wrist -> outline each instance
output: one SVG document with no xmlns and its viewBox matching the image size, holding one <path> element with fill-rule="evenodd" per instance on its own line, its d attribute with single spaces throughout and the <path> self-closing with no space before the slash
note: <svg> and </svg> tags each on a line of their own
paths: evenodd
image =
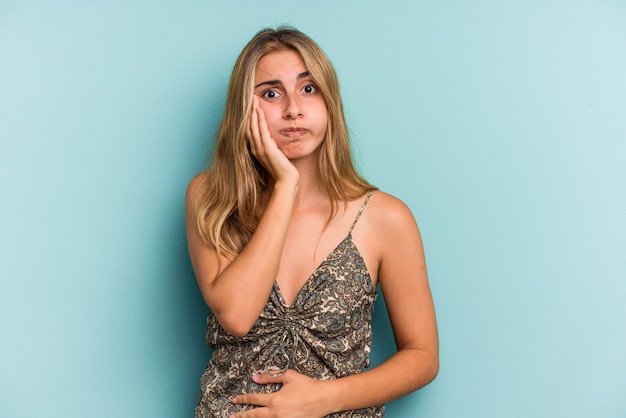
<svg viewBox="0 0 626 418">
<path fill-rule="evenodd" d="M 340 379 L 334 380 L 327 380 L 319 381 L 322 385 L 322 392 L 321 390 L 322 398 L 322 403 L 324 406 L 324 413 L 327 415 L 340 412 L 346 409 L 343 406 L 342 399 L 341 390 L 340 390 L 342 383 Z"/>
<path fill-rule="evenodd" d="M 280 179 L 275 182 L 273 186 L 274 192 L 281 191 L 289 192 L 293 192 L 297 191 L 298 187 L 299 180 L 299 176 L 297 173 L 296 175 Z"/>
</svg>

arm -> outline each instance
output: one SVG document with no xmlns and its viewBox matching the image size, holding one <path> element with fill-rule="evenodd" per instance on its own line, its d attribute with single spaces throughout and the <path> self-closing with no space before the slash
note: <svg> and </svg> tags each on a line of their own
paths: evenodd
<svg viewBox="0 0 626 418">
<path fill-rule="evenodd" d="M 419 389 L 433 380 L 437 374 L 439 368 L 437 331 L 434 306 L 428 281 L 422 242 L 418 228 L 409 209 L 400 201 L 388 195 L 382 195 L 381 206 L 375 212 L 377 217 L 382 217 L 374 222 L 375 228 L 372 236 L 380 237 L 381 253 L 379 269 L 379 281 L 389 314 L 398 352 L 380 365 L 368 371 L 329 383 L 333 386 L 330 391 L 334 410 L 350 410 L 387 402 Z"/>
<path fill-rule="evenodd" d="M 257 383 L 283 383 L 282 390 L 270 395 L 241 395 L 236 398 L 237 402 L 268 407 L 268 415 L 262 415 L 264 408 L 236 415 L 238 417 L 290 416 L 320 417 L 339 411 L 358 409 L 385 403 L 419 389 L 433 380 L 438 372 L 438 340 L 434 308 L 428 281 L 421 239 L 418 228 L 408 208 L 400 201 L 388 195 L 380 193 L 365 213 L 370 226 L 363 238 L 376 237 L 376 250 L 379 261 L 379 280 L 387 306 L 397 346 L 399 351 L 379 366 L 359 374 L 329 381 L 318 381 L 288 370 L 281 376 L 271 376 L 264 374 L 253 377 Z"/>
<path fill-rule="evenodd" d="M 187 190 L 186 203 L 186 225 L 189 253 L 199 287 L 206 302 L 224 329 L 233 335 L 242 336 L 248 333 L 265 305 L 272 288 L 278 269 L 279 261 L 291 216 L 298 183 L 298 172 L 278 148 L 269 134 L 262 111 L 255 100 L 255 107 L 252 113 L 248 134 L 253 155 L 266 167 L 275 180 L 273 190 L 258 226 L 251 238 L 238 256 L 232 261 L 222 257 L 220 264 L 216 250 L 204 244 L 198 232 L 193 218 L 192 203 L 205 174 L 201 174 L 192 180 Z"/>
</svg>

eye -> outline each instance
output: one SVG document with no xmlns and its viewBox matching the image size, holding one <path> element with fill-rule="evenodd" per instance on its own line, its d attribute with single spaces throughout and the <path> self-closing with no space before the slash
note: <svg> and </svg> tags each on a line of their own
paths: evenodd
<svg viewBox="0 0 626 418">
<path fill-rule="evenodd" d="M 265 99 L 271 101 L 278 99 L 280 97 L 280 93 L 278 91 L 271 89 L 269 89 L 265 91 L 260 95 Z"/>
<path fill-rule="evenodd" d="M 315 85 L 311 84 L 310 85 L 306 85 L 303 89 L 304 93 L 309 94 L 314 94 L 317 92 L 317 88 Z"/>
</svg>

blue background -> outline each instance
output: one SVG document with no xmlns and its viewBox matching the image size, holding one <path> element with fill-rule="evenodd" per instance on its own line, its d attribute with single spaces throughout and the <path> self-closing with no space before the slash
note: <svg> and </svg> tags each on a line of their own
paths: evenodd
<svg viewBox="0 0 626 418">
<path fill-rule="evenodd" d="M 198 292 L 186 253 L 183 204 L 186 183 L 202 167 L 221 114 L 229 72 L 242 46 L 262 27 L 290 23 L 311 35 L 331 57 L 339 74 L 359 167 L 370 181 L 407 202 L 421 225 L 440 328 L 441 373 L 429 387 L 388 405 L 388 417 L 626 417 L 626 273 L 626 3 L 617 0 L 545 1 L 264 2 L 170 1 L 0 1 L 0 417 L 191 417 L 209 352 L 203 341 L 206 308 Z M 376 306 L 374 363 L 384 360 L 394 348 L 382 303 Z"/>
</svg>

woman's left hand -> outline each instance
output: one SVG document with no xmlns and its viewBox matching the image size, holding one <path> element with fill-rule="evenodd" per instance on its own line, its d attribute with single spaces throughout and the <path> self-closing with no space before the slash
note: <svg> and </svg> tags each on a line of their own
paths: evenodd
<svg viewBox="0 0 626 418">
<path fill-rule="evenodd" d="M 273 376 L 266 373 L 256 374 L 252 377 L 255 383 L 259 384 L 282 383 L 281 389 L 271 394 L 242 394 L 233 399 L 233 403 L 240 404 L 254 405 L 259 407 L 252 410 L 235 414 L 230 418 L 280 418 L 284 417 L 293 418 L 321 418 L 331 413 L 325 403 L 326 398 L 324 390 L 328 382 L 317 380 L 288 369 L 281 375 Z"/>
</svg>

